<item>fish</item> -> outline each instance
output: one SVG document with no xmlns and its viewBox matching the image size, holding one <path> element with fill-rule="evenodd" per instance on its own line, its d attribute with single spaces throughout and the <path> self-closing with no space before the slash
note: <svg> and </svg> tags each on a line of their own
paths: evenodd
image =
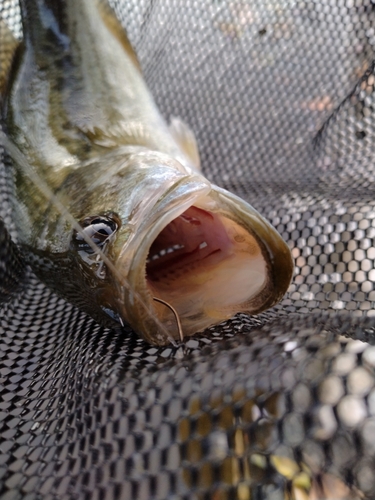
<svg viewBox="0 0 375 500">
<path fill-rule="evenodd" d="M 173 118 L 169 124 L 160 113 L 142 75 L 140 63 L 124 29 L 108 2 L 103 0 L 20 0 L 23 31 L 23 41 L 15 44 L 11 63 L 2 68 L 0 82 L 3 141 L 14 171 L 13 215 L 18 233 L 18 244 L 24 259 L 40 280 L 56 293 L 85 312 L 105 328 L 123 328 L 127 323 L 142 338 L 151 344 L 163 345 L 180 340 L 229 319 L 239 312 L 257 314 L 277 304 L 285 294 L 293 276 L 293 262 L 289 247 L 276 230 L 247 202 L 207 180 L 201 170 L 197 142 L 191 129 L 179 118 Z"/>
</svg>

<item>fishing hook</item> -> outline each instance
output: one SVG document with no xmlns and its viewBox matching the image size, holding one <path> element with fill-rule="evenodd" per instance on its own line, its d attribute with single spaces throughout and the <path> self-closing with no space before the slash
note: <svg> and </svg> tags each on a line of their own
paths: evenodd
<svg viewBox="0 0 375 500">
<path fill-rule="evenodd" d="M 179 337 L 181 342 L 182 342 L 184 338 L 181 322 L 177 312 L 174 308 L 174 307 L 170 305 L 170 304 L 163 300 L 155 297 L 153 297 L 153 301 L 154 300 L 165 305 L 166 306 L 171 310 L 175 317 L 178 329 Z"/>
</svg>

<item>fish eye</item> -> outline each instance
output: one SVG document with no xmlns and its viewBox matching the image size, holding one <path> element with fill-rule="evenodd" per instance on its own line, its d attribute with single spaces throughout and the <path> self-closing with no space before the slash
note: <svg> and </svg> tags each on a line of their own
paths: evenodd
<svg viewBox="0 0 375 500">
<path fill-rule="evenodd" d="M 119 225 L 117 218 L 108 216 L 99 215 L 97 216 L 89 216 L 79 222 L 85 235 L 89 237 L 96 246 L 103 248 L 117 230 Z M 86 241 L 81 233 L 74 231 L 72 243 L 75 249 L 89 253 L 93 253 L 94 251 Z"/>
</svg>

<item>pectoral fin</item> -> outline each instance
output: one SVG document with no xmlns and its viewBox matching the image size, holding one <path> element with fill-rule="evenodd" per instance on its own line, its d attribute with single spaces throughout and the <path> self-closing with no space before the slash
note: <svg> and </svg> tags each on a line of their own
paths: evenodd
<svg viewBox="0 0 375 500">
<path fill-rule="evenodd" d="M 188 158 L 196 170 L 201 171 L 199 152 L 197 143 L 193 132 L 186 123 L 181 120 L 182 119 L 176 117 L 172 117 L 171 122 L 169 126 L 170 131 L 175 141 L 177 142 L 181 149 Z"/>
</svg>

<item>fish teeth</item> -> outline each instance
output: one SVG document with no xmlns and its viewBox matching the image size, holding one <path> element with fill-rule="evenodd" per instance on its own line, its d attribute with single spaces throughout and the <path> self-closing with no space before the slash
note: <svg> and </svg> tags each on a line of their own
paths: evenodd
<svg viewBox="0 0 375 500">
<path fill-rule="evenodd" d="M 146 260 L 146 264 L 147 264 L 152 261 L 154 261 L 168 254 L 172 254 L 176 251 L 184 248 L 184 245 L 176 244 L 172 246 L 165 249 L 160 250 L 159 252 L 154 254 Z M 207 244 L 204 245 L 207 246 Z"/>
</svg>

